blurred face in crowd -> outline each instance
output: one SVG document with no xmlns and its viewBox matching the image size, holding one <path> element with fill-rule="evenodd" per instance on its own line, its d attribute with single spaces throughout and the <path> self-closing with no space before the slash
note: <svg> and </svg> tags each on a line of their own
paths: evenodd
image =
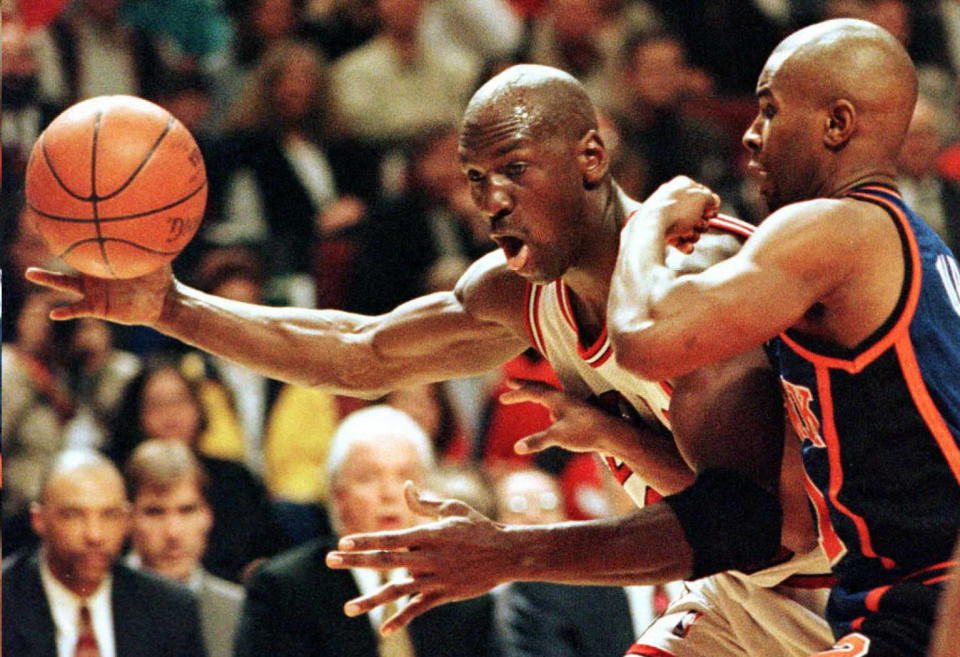
<svg viewBox="0 0 960 657">
<path fill-rule="evenodd" d="M 400 36 L 410 37 L 416 33 L 421 17 L 424 5 L 424 0 L 378 0 L 377 5 L 381 26 L 388 33 Z"/>
<path fill-rule="evenodd" d="M 637 98 L 644 103 L 656 107 L 670 107 L 679 101 L 687 89 L 691 73 L 686 63 L 683 46 L 676 40 L 668 38 L 659 38 L 639 45 L 633 52 L 628 81 L 632 87 Z"/>
<path fill-rule="evenodd" d="M 942 144 L 942 140 L 938 122 L 939 118 L 935 107 L 922 97 L 918 101 L 907 133 L 902 146 L 898 162 L 899 168 L 903 174 L 917 178 L 922 177 L 933 172 L 936 167 L 936 159 Z"/>
<path fill-rule="evenodd" d="M 40 501 L 32 507 L 31 516 L 33 528 L 41 539 L 48 565 L 56 578 L 70 590 L 81 596 L 89 595 L 99 587 L 121 551 L 127 528 L 128 514 L 125 491 L 121 476 L 112 467 L 105 465 L 88 465 L 62 471 L 52 476 L 44 489 Z"/>
<path fill-rule="evenodd" d="M 141 408 L 141 423 L 146 438 L 169 439 L 179 440 L 192 444 L 200 430 L 200 411 L 198 403 L 186 382 L 175 369 L 162 369 L 153 374 L 144 387 Z"/>
<path fill-rule="evenodd" d="M 289 120 L 300 120 L 310 111 L 312 99 L 317 92 L 317 81 L 320 77 L 320 69 L 317 59 L 305 48 L 298 48 L 293 50 L 285 62 L 274 87 L 275 107 L 282 117 Z"/>
<path fill-rule="evenodd" d="M 131 538 L 133 547 L 145 567 L 171 579 L 185 581 L 194 573 L 206 548 L 208 535 L 213 521 L 212 513 L 201 492 L 199 484 L 194 476 L 185 476 L 169 488 L 146 487 L 138 491 L 133 501 L 131 525 Z"/>
<path fill-rule="evenodd" d="M 404 483 L 408 480 L 422 486 L 425 476 L 425 469 L 415 446 L 407 437 L 390 434 L 385 427 L 384 432 L 357 440 L 352 446 L 332 483 L 334 500 L 340 525 L 340 531 L 344 534 L 398 529 L 413 526 L 420 518 L 407 508 L 403 494 Z"/>
<path fill-rule="evenodd" d="M 525 470 L 506 475 L 497 483 L 496 492 L 499 521 L 508 524 L 546 524 L 565 520 L 560 489 L 555 480 L 548 474 L 532 470 Z"/>
</svg>

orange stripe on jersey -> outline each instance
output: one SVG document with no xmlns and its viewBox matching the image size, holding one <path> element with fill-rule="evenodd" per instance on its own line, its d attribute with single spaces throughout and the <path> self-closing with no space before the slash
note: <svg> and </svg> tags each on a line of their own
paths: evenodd
<svg viewBox="0 0 960 657">
<path fill-rule="evenodd" d="M 935 439 L 956 480 L 960 483 L 960 449 L 949 428 L 930 395 L 916 359 L 916 353 L 910 340 L 905 338 L 897 343 L 896 350 L 903 374 L 915 406 Z"/>
<path fill-rule="evenodd" d="M 740 235 L 744 237 L 748 237 L 757 229 L 754 225 L 742 220 L 724 214 L 720 214 L 715 217 L 709 219 L 708 224 L 713 228 Z"/>
<path fill-rule="evenodd" d="M 870 611 L 877 612 L 879 607 L 879 603 L 881 599 L 891 587 L 891 585 L 885 585 L 869 591 L 865 598 L 864 603 L 865 607 Z"/>
<path fill-rule="evenodd" d="M 957 566 L 960 562 L 953 560 L 931 565 L 907 575 L 899 580 L 901 582 L 908 581 L 912 579 L 918 578 L 922 575 L 930 573 L 937 570 L 947 570 Z"/>
<path fill-rule="evenodd" d="M 873 549 L 871 536 L 865 520 L 853 512 L 840 501 L 838 496 L 843 484 L 843 470 L 840 452 L 839 438 L 837 434 L 833 410 L 833 400 L 831 392 L 828 369 L 818 366 L 816 371 L 818 395 L 821 411 L 823 436 L 827 451 L 829 464 L 829 481 L 828 496 L 836 509 L 852 520 L 857 529 L 862 551 L 865 556 L 872 558 L 879 558 L 885 568 L 892 568 L 895 564 L 890 558 L 879 556 Z"/>
<path fill-rule="evenodd" d="M 827 367 L 841 369 L 850 373 L 858 373 L 907 333 L 919 301 L 922 277 L 922 268 L 918 246 L 913 232 L 906 216 L 898 206 L 887 199 L 867 194 L 862 194 L 854 192 L 846 197 L 877 203 L 888 209 L 902 227 L 909 248 L 911 281 L 907 299 L 900 316 L 894 326 L 879 340 L 864 352 L 851 360 L 825 356 L 811 351 L 800 345 L 784 332 L 779 335 L 798 354 L 810 362 Z"/>
<path fill-rule="evenodd" d="M 944 581 L 955 579 L 955 575 L 949 573 L 943 575 L 925 580 L 921 581 L 925 585 L 930 585 Z"/>
<path fill-rule="evenodd" d="M 543 287 L 527 282 L 525 293 L 525 305 L 526 303 L 525 324 L 531 345 L 543 356 L 547 356 L 545 341 L 543 340 L 542 331 L 539 325 L 539 304 L 540 298 L 543 292 Z"/>
<path fill-rule="evenodd" d="M 814 508 L 820 544 L 831 566 L 848 551 L 833 528 L 829 515 L 829 511 L 825 499 L 820 491 L 804 470 L 803 473 L 804 485 L 809 498 Z"/>
</svg>

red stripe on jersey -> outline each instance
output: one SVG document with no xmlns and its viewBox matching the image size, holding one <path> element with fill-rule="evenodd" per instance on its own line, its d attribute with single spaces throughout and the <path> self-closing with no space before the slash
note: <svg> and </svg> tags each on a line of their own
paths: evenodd
<svg viewBox="0 0 960 657">
<path fill-rule="evenodd" d="M 605 456 L 604 460 L 610 471 L 619 485 L 623 485 L 629 477 L 633 474 L 631 468 L 624 463 L 617 463 L 617 460 L 609 456 Z"/>
<path fill-rule="evenodd" d="M 647 486 L 645 491 L 644 498 L 644 502 L 645 506 L 649 506 L 655 504 L 663 499 L 663 495 L 650 486 Z"/>
<path fill-rule="evenodd" d="M 525 324 L 529 337 L 531 343 L 534 347 L 542 356 L 547 357 L 546 346 L 539 323 L 539 304 L 543 291 L 543 287 L 539 285 L 535 285 L 528 282 L 526 287 L 525 296 L 526 309 L 525 320 Z"/>
<path fill-rule="evenodd" d="M 655 647 L 647 645 L 634 644 L 627 652 L 626 655 L 640 655 L 648 657 L 675 657 L 675 655 Z"/>
<path fill-rule="evenodd" d="M 594 368 L 598 368 L 602 366 L 613 354 L 613 350 L 608 341 L 606 341 L 606 348 L 601 354 L 598 358 L 588 363 Z M 604 334 L 606 331 L 604 328 Z"/>
<path fill-rule="evenodd" d="M 944 581 L 951 580 L 956 577 L 952 574 L 948 573 L 943 575 L 925 580 L 921 581 L 925 585 L 930 585 Z"/>
<path fill-rule="evenodd" d="M 862 194 L 858 192 L 847 195 L 848 197 L 879 204 L 893 215 L 901 226 L 907 241 L 911 263 L 910 269 L 911 275 L 910 287 L 907 299 L 900 316 L 894 326 L 880 339 L 867 350 L 851 360 L 820 355 L 803 347 L 790 338 L 785 332 L 780 335 L 789 346 L 801 356 L 813 363 L 840 369 L 850 373 L 858 373 L 907 333 L 919 300 L 922 275 L 922 268 L 918 246 L 907 217 L 897 205 L 887 199 L 869 194 Z"/>
<path fill-rule="evenodd" d="M 736 234 L 744 237 L 748 237 L 756 230 L 755 226 L 745 221 L 726 215 L 721 214 L 708 220 L 710 227 Z"/>
<path fill-rule="evenodd" d="M 853 512 L 839 500 L 838 496 L 843 484 L 843 469 L 840 452 L 839 438 L 837 433 L 834 416 L 829 372 L 825 367 L 817 366 L 816 373 L 819 401 L 821 410 L 823 435 L 827 450 L 829 465 L 829 480 L 828 495 L 833 505 L 838 511 L 852 520 L 857 530 L 863 554 L 871 558 L 879 558 L 883 566 L 888 569 L 892 568 L 895 564 L 892 559 L 880 556 L 873 549 L 871 536 L 865 520 Z"/>
<path fill-rule="evenodd" d="M 950 429 L 930 395 L 916 359 L 916 353 L 911 342 L 909 338 L 897 342 L 896 349 L 897 354 L 903 374 L 915 406 L 923 419 L 926 426 L 934 437 L 956 480 L 960 483 L 960 449 Z"/>
<path fill-rule="evenodd" d="M 554 283 L 555 287 L 557 302 L 562 315 L 566 322 L 575 333 L 579 334 L 575 320 L 571 302 L 569 298 L 569 291 L 563 280 L 559 280 Z"/>
<path fill-rule="evenodd" d="M 914 572 L 902 578 L 899 581 L 903 582 L 918 578 L 922 575 L 928 574 L 937 570 L 947 570 L 956 567 L 960 562 L 953 560 L 943 562 L 929 566 Z"/>
</svg>

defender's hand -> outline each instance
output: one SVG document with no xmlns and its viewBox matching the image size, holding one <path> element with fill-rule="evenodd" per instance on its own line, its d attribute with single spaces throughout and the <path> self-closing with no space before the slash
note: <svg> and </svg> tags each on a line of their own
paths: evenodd
<svg viewBox="0 0 960 657">
<path fill-rule="evenodd" d="M 83 317 L 93 317 L 123 324 L 137 324 L 150 325 L 158 321 L 163 311 L 165 301 L 174 284 L 171 266 L 167 265 L 142 277 L 130 279 L 106 279 L 83 275 L 69 275 L 36 268 L 28 268 L 25 273 L 26 279 L 34 283 L 79 297 L 78 301 L 53 309 L 50 314 L 52 320 L 68 320 Z"/>
<path fill-rule="evenodd" d="M 381 625 L 381 632 L 386 634 L 401 628 L 417 616 L 438 605 L 481 595 L 505 580 L 506 568 L 511 565 L 511 556 L 508 544 L 504 540 L 502 527 L 462 502 L 450 499 L 435 501 L 426 498 L 408 481 L 404 491 L 408 506 L 420 515 L 437 518 L 435 522 L 404 530 L 352 535 L 341 538 L 337 550 L 327 554 L 326 562 L 329 567 L 339 569 L 360 567 L 382 570 L 405 568 L 410 573 L 406 579 L 386 584 L 374 593 L 348 601 L 343 609 L 351 617 L 368 612 L 378 606 L 410 595 L 407 604 Z"/>
<path fill-rule="evenodd" d="M 685 253 L 691 253 L 701 234 L 709 228 L 708 220 L 718 214 L 720 206 L 720 197 L 707 187 L 685 176 L 678 176 L 661 186 L 649 197 L 644 202 L 641 211 L 641 215 L 654 216 L 662 224 L 667 243 Z"/>
</svg>

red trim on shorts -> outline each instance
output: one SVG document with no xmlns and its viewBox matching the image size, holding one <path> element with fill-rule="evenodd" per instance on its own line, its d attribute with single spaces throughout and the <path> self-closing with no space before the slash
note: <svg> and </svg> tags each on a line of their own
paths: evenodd
<svg viewBox="0 0 960 657">
<path fill-rule="evenodd" d="M 831 589 L 837 582 L 837 578 L 831 574 L 811 575 L 804 575 L 793 575 L 781 582 L 781 585 L 797 589 L 815 590 L 820 589 Z"/>
<path fill-rule="evenodd" d="M 870 611 L 874 612 L 878 612 L 879 603 L 881 599 L 891 587 L 891 585 L 886 585 L 870 590 L 866 596 L 864 602 L 865 607 Z"/>
<path fill-rule="evenodd" d="M 677 657 L 673 654 L 652 646 L 635 644 L 627 651 L 626 655 L 642 655 L 648 657 Z"/>
</svg>

